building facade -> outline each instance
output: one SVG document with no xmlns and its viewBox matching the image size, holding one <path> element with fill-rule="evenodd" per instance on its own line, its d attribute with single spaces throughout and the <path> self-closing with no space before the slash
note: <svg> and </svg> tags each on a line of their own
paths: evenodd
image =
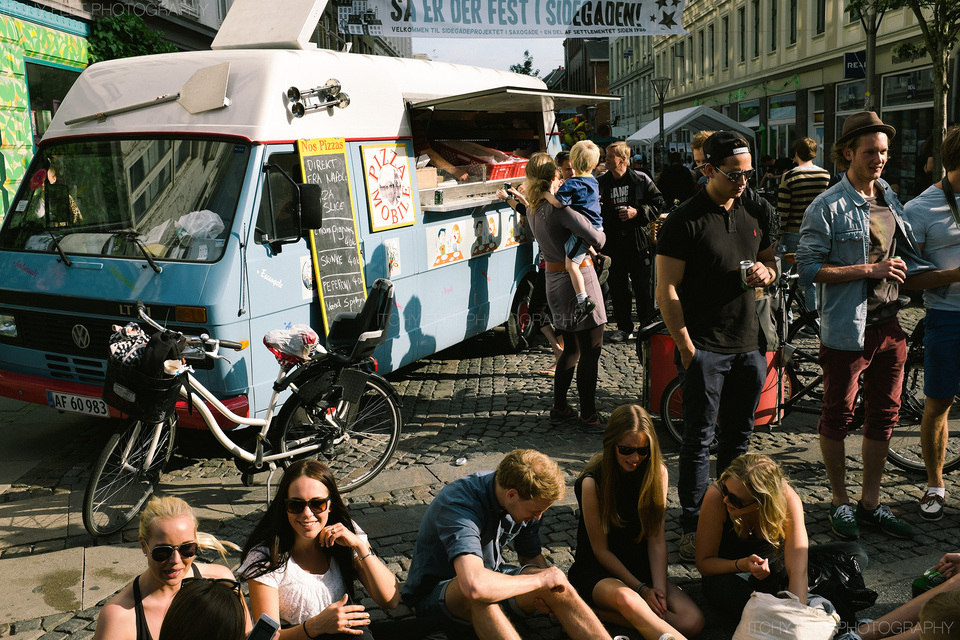
<svg viewBox="0 0 960 640">
<path fill-rule="evenodd" d="M 618 95 L 622 99 L 611 107 L 613 137 L 623 139 L 632 134 L 655 117 L 654 108 L 657 102 L 652 83 L 655 69 L 654 58 L 653 38 L 646 36 L 631 36 L 611 39 L 609 48 L 610 70 L 609 90 L 611 95 Z"/>
<path fill-rule="evenodd" d="M 719 0 L 715 2 L 687 3 L 682 20 L 688 34 L 653 37 L 654 75 L 671 77 L 665 101 L 665 112 L 705 104 L 754 129 L 759 153 L 777 157 L 791 157 L 794 142 L 805 135 L 816 139 L 821 148 L 817 161 L 832 170 L 828 155 L 846 117 L 866 106 L 864 67 L 866 35 L 860 17 L 847 12 L 845 0 Z M 932 131 L 933 95 L 930 59 L 902 60 L 895 55 L 894 46 L 902 42 L 922 42 L 916 16 L 908 9 L 886 12 L 880 19 L 876 42 L 874 111 L 898 129 L 884 176 L 900 190 L 902 200 L 915 196 L 927 182 L 922 175 L 923 144 Z M 682 147 L 691 132 L 683 132 L 670 142 Z M 948 120 L 957 119 L 956 99 L 952 100 Z M 956 57 L 951 72 L 952 85 L 956 87 Z M 649 119 L 639 116 L 642 123 L 657 115 L 652 107 Z"/>
<path fill-rule="evenodd" d="M 564 90 L 578 93 L 609 94 L 609 43 L 607 38 L 573 38 L 564 40 Z M 608 102 L 595 107 L 581 107 L 577 109 L 579 115 L 587 120 L 590 130 L 590 137 L 595 140 L 608 138 L 604 126 L 609 127 L 611 120 L 611 111 Z"/>
</svg>

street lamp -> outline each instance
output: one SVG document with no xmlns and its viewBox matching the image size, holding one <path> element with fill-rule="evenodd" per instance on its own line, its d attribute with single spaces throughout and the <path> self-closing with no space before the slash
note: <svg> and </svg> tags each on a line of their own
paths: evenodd
<svg viewBox="0 0 960 640">
<path fill-rule="evenodd" d="M 661 167 L 665 166 L 666 157 L 664 135 L 664 101 L 666 92 L 671 81 L 671 77 L 659 76 L 651 79 L 657 97 L 659 102 L 659 112 L 660 130 L 659 134 L 661 157 Z M 655 173 L 660 167 L 654 167 Z"/>
<path fill-rule="evenodd" d="M 859 18 L 866 35 L 865 50 L 865 110 L 875 110 L 874 104 L 875 96 L 876 42 L 877 36 L 884 13 L 884 11 L 878 11 L 876 0 L 872 0 L 860 9 Z"/>
</svg>

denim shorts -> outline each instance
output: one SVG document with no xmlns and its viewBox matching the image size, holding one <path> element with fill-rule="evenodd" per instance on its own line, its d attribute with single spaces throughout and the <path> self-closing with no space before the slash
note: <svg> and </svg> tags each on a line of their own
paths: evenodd
<svg viewBox="0 0 960 640">
<path fill-rule="evenodd" d="M 424 597 L 415 607 L 416 615 L 422 617 L 444 618 L 465 626 L 472 626 L 472 622 L 455 616 L 446 606 L 445 595 L 446 590 L 451 580 L 447 579 L 438 583 L 431 592 Z M 499 603 L 508 613 L 520 616 L 527 615 L 518 605 L 514 597 Z M 514 576 L 519 575 L 526 567 L 541 568 L 536 565 L 525 565 L 521 567 L 504 564 L 497 569 L 498 573 Z"/>
<path fill-rule="evenodd" d="M 926 313 L 926 331 L 924 339 L 924 395 L 937 399 L 953 398 L 960 390 L 960 312 L 928 309 Z"/>
</svg>

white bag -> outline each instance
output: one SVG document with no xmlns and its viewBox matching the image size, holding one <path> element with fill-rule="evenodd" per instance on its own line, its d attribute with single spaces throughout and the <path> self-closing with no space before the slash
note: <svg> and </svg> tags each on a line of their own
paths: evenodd
<svg viewBox="0 0 960 640">
<path fill-rule="evenodd" d="M 752 593 L 750 599 L 744 607 L 741 620 L 733 636 L 733 640 L 767 640 L 771 638 L 786 640 L 830 640 L 835 633 L 841 617 L 834 611 L 828 613 L 822 606 L 813 607 L 801 604 L 797 596 L 787 591 L 781 591 L 779 596 L 758 592 Z"/>
</svg>

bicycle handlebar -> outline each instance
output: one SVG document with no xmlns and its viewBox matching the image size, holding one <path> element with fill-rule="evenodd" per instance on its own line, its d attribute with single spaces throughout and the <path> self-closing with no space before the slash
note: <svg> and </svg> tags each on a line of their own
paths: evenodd
<svg viewBox="0 0 960 640">
<path fill-rule="evenodd" d="M 181 332 L 175 332 L 186 337 L 189 342 L 201 343 L 204 352 L 208 355 L 212 354 L 206 351 L 205 347 L 209 346 L 214 347 L 213 355 L 216 353 L 216 348 L 220 346 L 236 351 L 240 351 L 244 349 L 245 345 L 239 342 L 234 341 L 213 339 L 209 335 L 193 336 L 186 335 Z M 142 301 L 138 300 L 136 304 L 139 317 L 151 326 L 160 331 L 167 331 L 167 329 L 155 321 L 147 314 L 145 305 Z"/>
</svg>

